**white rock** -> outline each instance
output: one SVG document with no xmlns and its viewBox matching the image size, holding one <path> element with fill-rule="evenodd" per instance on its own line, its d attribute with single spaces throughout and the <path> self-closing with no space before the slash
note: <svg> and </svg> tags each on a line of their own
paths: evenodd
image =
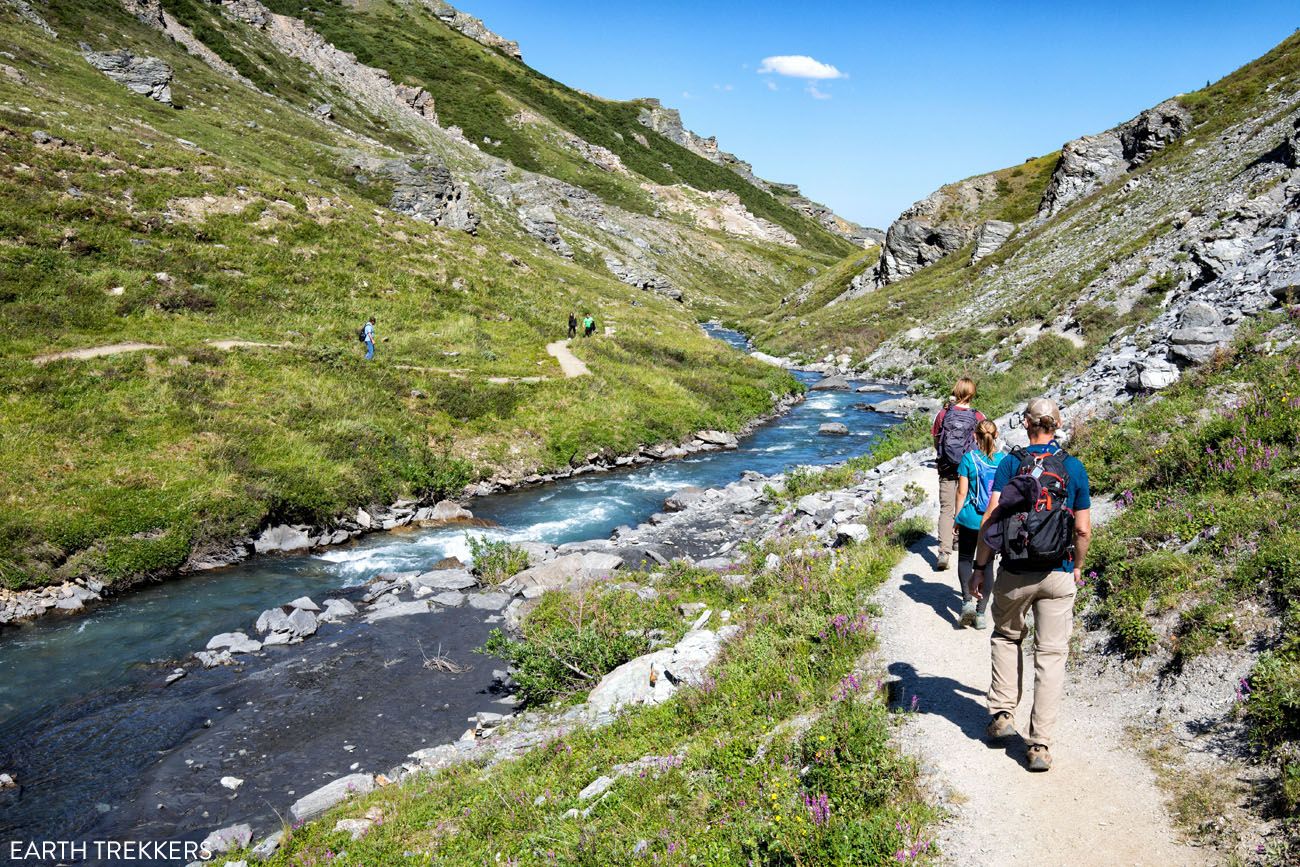
<svg viewBox="0 0 1300 867">
<path fill-rule="evenodd" d="M 259 651 L 262 646 L 260 642 L 251 639 L 242 632 L 232 632 L 219 634 L 211 638 L 206 646 L 207 651 L 215 650 L 228 649 L 230 653 L 251 653 Z"/>
<path fill-rule="evenodd" d="M 225 776 L 220 779 L 220 785 L 223 787 L 233 791 L 238 789 L 244 782 L 242 779 L 231 776 Z"/>
<path fill-rule="evenodd" d="M 277 527 L 266 529 L 254 542 L 254 548 L 257 553 L 288 552 L 307 549 L 311 547 L 311 538 L 303 531 L 288 525 L 282 525 Z"/>
<path fill-rule="evenodd" d="M 429 520 L 440 521 L 451 521 L 473 519 L 473 514 L 458 503 L 450 500 L 444 500 L 437 503 L 430 514 Z"/>
<path fill-rule="evenodd" d="M 251 842 L 252 834 L 251 827 L 247 824 L 237 824 L 211 832 L 203 841 L 202 847 L 213 853 L 218 854 L 245 847 Z"/>
<path fill-rule="evenodd" d="M 671 697 L 678 688 L 663 674 L 670 671 L 680 683 L 698 684 L 710 662 L 716 657 L 724 642 L 740 630 L 738 626 L 727 626 L 718 631 L 702 630 L 689 632 L 674 646 L 643 655 L 623 664 L 606 675 L 589 695 L 587 706 L 597 712 L 609 712 L 621 706 L 640 704 L 658 704 Z M 654 683 L 649 682 L 652 667 L 658 675 Z"/>
<path fill-rule="evenodd" d="M 363 818 L 359 819 L 343 819 L 338 821 L 333 828 L 334 832 L 347 832 L 354 841 L 360 839 L 366 832 L 370 830 L 374 823 L 368 819 Z"/>
<path fill-rule="evenodd" d="M 309 819 L 321 814 L 355 794 L 367 794 L 375 788 L 374 777 L 369 774 L 359 773 L 341 777 L 317 789 L 296 801 L 290 808 L 290 812 L 294 819 L 299 821 Z"/>
<path fill-rule="evenodd" d="M 288 603 L 288 607 L 296 609 L 314 612 L 318 612 L 322 609 L 312 600 L 306 596 L 302 596 Z"/>
<path fill-rule="evenodd" d="M 431 610 L 428 600 L 422 599 L 405 602 L 401 602 L 380 608 L 373 609 L 367 613 L 365 618 L 368 623 L 373 623 L 392 618 L 427 613 Z"/>
<path fill-rule="evenodd" d="M 578 795 L 580 800 L 587 800 L 597 797 L 606 792 L 615 783 L 615 779 L 609 776 L 602 775 L 584 788 Z"/>
<path fill-rule="evenodd" d="M 434 590 L 461 590 L 476 586 L 478 582 L 466 569 L 441 569 L 422 573 L 412 578 L 412 582 L 428 587 Z"/>
</svg>

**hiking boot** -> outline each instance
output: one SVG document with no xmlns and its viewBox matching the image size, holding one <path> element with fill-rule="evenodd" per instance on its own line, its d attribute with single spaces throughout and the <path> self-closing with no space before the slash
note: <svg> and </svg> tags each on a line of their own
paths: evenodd
<svg viewBox="0 0 1300 867">
<path fill-rule="evenodd" d="M 950 560 L 950 554 L 946 552 L 943 552 L 938 555 L 935 565 L 935 571 L 945 571 L 949 568 Z"/>
<path fill-rule="evenodd" d="M 1016 734 L 1014 717 L 1010 712 L 1002 711 L 994 715 L 986 730 L 986 735 L 989 740 L 996 740 L 1011 736 Z"/>
<path fill-rule="evenodd" d="M 959 625 L 963 627 L 969 627 L 973 625 L 977 622 L 977 618 L 976 605 L 974 600 L 968 600 L 963 605 L 959 619 Z"/>
<path fill-rule="evenodd" d="M 983 630 L 988 628 L 988 620 L 985 612 L 977 612 L 974 618 L 974 627 L 979 630 Z"/>
<path fill-rule="evenodd" d="M 1044 772 L 1050 770 L 1052 762 L 1051 756 L 1049 750 L 1045 745 L 1035 745 L 1029 746 L 1027 756 L 1029 770 L 1035 772 Z"/>
</svg>

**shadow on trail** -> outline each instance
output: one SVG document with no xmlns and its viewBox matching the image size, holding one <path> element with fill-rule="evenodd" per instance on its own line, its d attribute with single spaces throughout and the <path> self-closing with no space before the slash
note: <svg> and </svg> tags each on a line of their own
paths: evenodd
<svg viewBox="0 0 1300 867">
<path fill-rule="evenodd" d="M 938 616 L 951 624 L 954 629 L 959 629 L 960 595 L 956 588 L 956 572 L 951 569 L 941 573 L 934 573 L 928 577 L 911 572 L 904 575 L 900 590 L 911 599 L 934 610 Z M 910 547 L 910 551 L 923 557 L 932 570 L 937 559 L 934 552 L 935 538 L 927 536 Z"/>
<path fill-rule="evenodd" d="M 916 713 L 938 715 L 952 723 L 969 739 L 982 743 L 990 750 L 1000 750 L 1023 768 L 1028 769 L 1027 745 L 1019 734 L 996 741 L 988 741 L 985 737 L 985 730 L 990 718 L 983 700 L 986 693 L 951 678 L 933 675 L 922 675 L 909 662 L 897 662 L 889 665 L 888 672 L 898 679 L 890 699 L 898 709 Z"/>
</svg>

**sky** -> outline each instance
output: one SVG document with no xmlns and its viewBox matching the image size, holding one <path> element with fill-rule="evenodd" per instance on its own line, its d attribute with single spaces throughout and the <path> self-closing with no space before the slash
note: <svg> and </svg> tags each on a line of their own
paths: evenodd
<svg viewBox="0 0 1300 867">
<path fill-rule="evenodd" d="M 885 228 L 904 208 L 945 183 L 1015 164 L 1055 150 L 1070 139 L 1109 128 L 1170 96 L 1202 87 L 1266 52 L 1300 26 L 1300 7 L 1292 0 L 1058 3 L 940 2 L 770 2 L 766 0 L 623 2 L 606 0 L 451 0 L 504 37 L 518 41 L 527 64 L 566 85 L 617 100 L 652 96 L 681 111 L 686 126 L 752 164 L 759 177 L 798 184 L 806 195 L 865 225 Z"/>
</svg>

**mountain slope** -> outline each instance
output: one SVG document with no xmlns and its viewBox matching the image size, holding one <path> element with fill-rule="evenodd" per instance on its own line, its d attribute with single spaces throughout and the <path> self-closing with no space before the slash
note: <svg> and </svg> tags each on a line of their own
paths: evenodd
<svg viewBox="0 0 1300 867">
<path fill-rule="evenodd" d="M 355 27 L 370 39 L 410 49 L 424 39 L 466 77 L 502 86 L 487 103 L 509 113 L 499 146 L 543 173 L 514 165 L 442 124 L 474 106 L 442 91 L 437 76 L 367 69 L 296 20 L 246 0 L 213 5 L 192 0 L 78 0 L 66 3 L 0 4 L 0 199 L 0 326 L 7 405 L 0 425 L 7 509 L 0 523 L 0 572 L 11 587 L 89 576 L 120 583 L 171 572 L 192 557 L 272 521 L 325 522 L 356 504 L 457 491 L 474 477 L 510 478 L 710 427 L 736 428 L 795 385 L 786 374 L 733 356 L 699 334 L 697 317 L 774 299 L 851 247 L 725 169 L 661 139 L 635 122 L 636 109 L 571 92 L 453 29 L 423 6 L 367 4 Z M 562 335 L 569 311 L 591 311 L 610 333 L 574 347 L 593 375 L 565 381 L 544 346 Z M 144 344 L 141 351 L 34 363 L 38 356 L 127 342 Z M 362 365 L 355 331 L 370 314 L 378 318 L 379 360 Z M 628 153 L 620 169 L 547 111 Z M 617 130 L 639 131 L 650 145 L 618 143 Z M 320 18 L 341 28 L 344 9 L 330 6 Z M 656 197 L 685 202 L 680 212 L 658 207 Z"/>
</svg>

